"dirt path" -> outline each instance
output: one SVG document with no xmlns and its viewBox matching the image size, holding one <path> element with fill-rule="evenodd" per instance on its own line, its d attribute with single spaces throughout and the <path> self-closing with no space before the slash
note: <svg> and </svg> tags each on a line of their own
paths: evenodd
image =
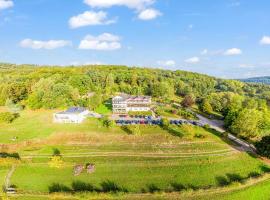
<svg viewBox="0 0 270 200">
<path fill-rule="evenodd" d="M 5 183 L 5 187 L 6 189 L 10 187 L 11 183 L 10 185 L 11 181 L 11 178 L 16 168 L 15 165 L 12 165 L 12 166 L 7 175 L 6 174 Z"/>
<path fill-rule="evenodd" d="M 191 153 L 193 152 L 181 153 L 148 153 L 150 152 L 145 153 L 141 153 L 121 152 L 97 152 L 77 153 L 63 154 L 62 156 L 65 158 L 73 158 L 94 157 L 135 157 L 156 158 L 191 158 L 195 157 L 214 156 L 223 156 L 237 153 L 239 152 L 232 148 L 230 149 L 218 150 L 214 151 L 204 152 L 197 152 Z M 30 155 L 20 156 L 25 159 L 34 158 L 49 158 L 52 156 L 49 154 L 42 154 L 38 155 Z"/>
</svg>

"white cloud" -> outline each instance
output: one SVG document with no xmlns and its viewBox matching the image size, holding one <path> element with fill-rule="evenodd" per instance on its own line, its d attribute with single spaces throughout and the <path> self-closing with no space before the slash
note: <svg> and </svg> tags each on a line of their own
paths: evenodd
<svg viewBox="0 0 270 200">
<path fill-rule="evenodd" d="M 154 2 L 155 4 L 155 0 L 84 0 L 84 2 L 88 5 L 92 7 L 104 8 L 108 8 L 114 6 L 125 6 L 129 8 L 134 9 L 141 10 L 148 6 L 153 4 Z"/>
<path fill-rule="evenodd" d="M 260 44 L 263 45 L 270 45 L 270 36 L 263 36 L 261 40 L 260 39 Z"/>
<path fill-rule="evenodd" d="M 241 64 L 240 63 L 239 68 L 255 68 L 255 66 L 250 64 Z"/>
<path fill-rule="evenodd" d="M 102 25 L 111 24 L 116 22 L 116 20 L 107 20 L 107 13 L 102 11 L 97 12 L 91 11 L 87 11 L 83 13 L 76 16 L 74 16 L 69 20 L 69 24 L 71 28 L 77 28 L 85 26 L 98 25 Z"/>
<path fill-rule="evenodd" d="M 241 55 L 242 54 L 242 50 L 237 48 L 233 48 L 226 50 L 224 53 L 224 55 L 231 56 L 237 55 Z"/>
<path fill-rule="evenodd" d="M 207 55 L 208 53 L 208 49 L 205 49 L 201 51 L 201 55 Z"/>
<path fill-rule="evenodd" d="M 104 33 L 100 35 L 95 37 L 96 36 L 88 35 L 80 42 L 79 49 L 83 49 L 98 50 L 104 50 L 102 51 L 109 50 L 116 50 L 121 48 L 120 38 L 118 36 L 108 33 Z"/>
<path fill-rule="evenodd" d="M 57 40 L 41 41 L 29 39 L 25 39 L 20 42 L 20 46 L 24 48 L 41 49 L 45 49 L 49 50 L 53 49 L 60 48 L 67 46 L 71 46 L 73 44 L 69 41 L 63 40 Z"/>
<path fill-rule="evenodd" d="M 176 62 L 173 60 L 166 60 L 162 61 L 158 61 L 157 64 L 163 66 L 172 67 L 176 65 Z"/>
<path fill-rule="evenodd" d="M 241 2 L 231 2 L 233 3 L 229 4 L 229 7 L 237 7 L 241 5 Z"/>
<path fill-rule="evenodd" d="M 74 61 L 69 64 L 70 65 L 77 66 L 92 65 L 104 65 L 104 63 L 99 61 L 92 61 L 86 62 Z"/>
<path fill-rule="evenodd" d="M 185 60 L 186 63 L 193 64 L 200 62 L 200 58 L 198 57 L 192 57 L 190 58 Z"/>
<path fill-rule="evenodd" d="M 139 14 L 138 18 L 142 20 L 151 20 L 156 18 L 162 15 L 163 14 L 159 11 L 155 9 L 146 9 L 142 11 L 139 13 Z"/>
<path fill-rule="evenodd" d="M 0 10 L 2 10 L 10 8 L 14 6 L 14 4 L 12 0 L 0 0 Z"/>
</svg>

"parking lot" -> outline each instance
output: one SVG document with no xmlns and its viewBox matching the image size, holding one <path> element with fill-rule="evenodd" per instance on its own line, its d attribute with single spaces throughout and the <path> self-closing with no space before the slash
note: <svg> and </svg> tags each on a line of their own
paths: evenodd
<svg viewBox="0 0 270 200">
<path fill-rule="evenodd" d="M 129 125 L 162 125 L 162 121 L 161 117 L 157 117 L 155 118 L 151 116 L 145 116 L 139 115 L 137 116 L 119 115 L 118 119 L 115 120 L 116 124 L 120 126 Z M 170 123 L 170 124 L 179 125 L 186 124 L 198 126 L 204 126 L 200 122 L 192 120 L 176 119 L 169 119 Z"/>
</svg>

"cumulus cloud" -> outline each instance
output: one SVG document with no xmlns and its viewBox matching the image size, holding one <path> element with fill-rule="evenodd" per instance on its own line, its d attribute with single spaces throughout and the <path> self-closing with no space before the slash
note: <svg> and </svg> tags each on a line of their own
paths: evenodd
<svg viewBox="0 0 270 200">
<path fill-rule="evenodd" d="M 200 62 L 200 58 L 198 57 L 193 57 L 186 59 L 185 62 L 191 64 L 195 64 Z"/>
<path fill-rule="evenodd" d="M 208 49 L 205 49 L 201 51 L 201 55 L 207 55 L 208 53 Z"/>
<path fill-rule="evenodd" d="M 14 6 L 14 4 L 12 0 L 0 0 L 0 10 L 2 10 L 10 8 Z"/>
<path fill-rule="evenodd" d="M 24 48 L 39 49 L 45 49 L 49 50 L 53 49 L 60 48 L 67 46 L 71 46 L 72 45 L 71 41 L 61 40 L 57 40 L 41 41 L 29 39 L 25 39 L 20 42 L 20 46 Z"/>
<path fill-rule="evenodd" d="M 91 11 L 87 11 L 83 13 L 76 16 L 73 16 L 69 21 L 69 26 L 74 29 L 75 28 L 77 28 L 85 26 L 98 25 L 102 25 L 111 24 L 116 22 L 116 20 L 107 20 L 107 13 L 102 11 L 97 12 Z"/>
<path fill-rule="evenodd" d="M 155 0 L 84 0 L 84 2 L 88 5 L 92 7 L 103 8 L 108 8 L 114 6 L 125 6 L 129 8 L 134 9 L 141 10 L 148 6 L 153 4 L 154 2 L 155 4 Z"/>
<path fill-rule="evenodd" d="M 79 49 L 100 50 L 101 51 L 116 50 L 121 48 L 120 38 L 118 36 L 108 33 L 103 33 L 102 35 L 96 36 L 88 35 L 80 42 Z"/>
<path fill-rule="evenodd" d="M 172 67 L 176 65 L 176 62 L 173 60 L 166 60 L 162 61 L 158 61 L 157 64 L 163 66 Z"/>
<path fill-rule="evenodd" d="M 138 18 L 142 20 L 151 20 L 157 18 L 157 17 L 162 15 L 163 14 L 159 11 L 155 9 L 151 8 L 148 7 L 152 5 L 157 1 L 155 0 L 84 0 L 85 3 L 93 8 L 109 8 L 115 6 L 123 6 L 136 10 L 136 11 L 138 14 Z"/>
<path fill-rule="evenodd" d="M 159 11 L 155 9 L 146 9 L 142 11 L 141 11 L 138 16 L 139 19 L 144 20 L 151 20 L 156 18 L 162 15 L 163 14 Z"/>
<path fill-rule="evenodd" d="M 263 45 L 270 45 L 270 36 L 263 36 L 261 40 L 260 39 L 260 44 Z"/>
<path fill-rule="evenodd" d="M 238 48 L 233 48 L 226 50 L 224 53 L 224 55 L 228 56 L 241 55 L 242 54 L 242 50 Z"/>
</svg>

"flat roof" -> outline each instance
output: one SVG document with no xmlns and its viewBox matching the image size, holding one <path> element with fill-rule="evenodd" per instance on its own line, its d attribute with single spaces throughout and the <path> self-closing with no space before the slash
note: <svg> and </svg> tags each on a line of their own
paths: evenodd
<svg viewBox="0 0 270 200">
<path fill-rule="evenodd" d="M 87 110 L 86 108 L 80 107 L 72 107 L 70 108 L 65 111 L 57 113 L 58 114 L 78 114 L 83 112 Z"/>
</svg>

